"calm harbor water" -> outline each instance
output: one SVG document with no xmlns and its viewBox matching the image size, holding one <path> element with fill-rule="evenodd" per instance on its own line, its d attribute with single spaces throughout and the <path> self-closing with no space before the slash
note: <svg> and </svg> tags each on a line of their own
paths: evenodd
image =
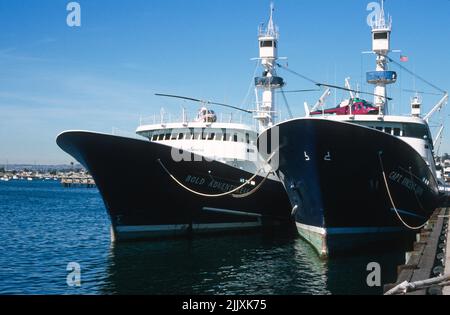
<svg viewBox="0 0 450 315">
<path fill-rule="evenodd" d="M 381 287 L 367 287 L 366 278 L 369 273 L 366 269 L 368 262 L 378 262 L 382 268 L 382 282 L 386 283 L 395 280 L 396 266 L 404 262 L 404 253 L 398 250 L 371 254 L 360 254 L 323 261 L 319 259 L 311 247 L 301 239 L 281 236 L 243 235 L 234 235 L 195 238 L 191 240 L 172 240 L 152 242 L 141 242 L 110 245 L 109 222 L 101 197 L 96 189 L 70 189 L 61 187 L 57 181 L 11 181 L 0 183 L 0 294 L 289 294 L 382 294 Z M 81 267 L 81 287 L 69 287 L 66 282 L 67 274 L 66 267 L 69 262 L 78 262 Z"/>
</svg>

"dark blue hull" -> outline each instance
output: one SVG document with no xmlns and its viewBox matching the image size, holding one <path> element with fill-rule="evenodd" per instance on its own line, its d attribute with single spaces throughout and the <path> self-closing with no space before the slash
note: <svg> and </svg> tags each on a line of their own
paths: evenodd
<svg viewBox="0 0 450 315">
<path fill-rule="evenodd" d="M 292 224 L 289 200 L 280 181 L 267 180 L 257 191 L 246 198 L 236 198 L 231 195 L 218 198 L 208 198 L 195 195 L 181 187 L 171 178 L 158 161 L 159 159 L 169 172 L 189 188 L 207 194 L 217 194 L 225 192 L 242 185 L 241 180 L 250 178 L 253 174 L 232 167 L 219 162 L 210 162 L 203 160 L 192 162 L 175 162 L 171 155 L 171 147 L 152 142 L 89 132 L 66 132 L 57 137 L 57 142 L 60 147 L 80 162 L 92 175 L 102 196 L 112 223 L 112 235 L 116 240 L 179 236 L 185 236 L 195 233 L 218 232 L 253 229 L 282 224 Z M 249 185 L 235 193 L 245 193 L 255 188 L 264 178 L 257 177 L 253 186 Z"/>
<path fill-rule="evenodd" d="M 277 125 L 279 136 L 279 168 L 277 172 L 284 184 L 294 211 L 298 230 L 317 250 L 322 257 L 378 244 L 382 241 L 391 242 L 397 240 L 398 236 L 412 230 L 405 225 L 416 228 L 425 223 L 438 205 L 439 193 L 435 178 L 423 158 L 410 146 L 400 139 L 375 130 L 354 124 L 338 122 L 324 119 L 297 119 Z"/>
</svg>

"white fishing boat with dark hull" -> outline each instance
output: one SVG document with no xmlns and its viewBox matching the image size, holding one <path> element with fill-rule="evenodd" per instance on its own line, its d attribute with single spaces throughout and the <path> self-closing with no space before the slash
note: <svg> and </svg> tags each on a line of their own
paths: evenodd
<svg viewBox="0 0 450 315">
<path fill-rule="evenodd" d="M 67 131 L 57 136 L 57 144 L 82 164 L 92 175 L 102 196 L 111 220 L 113 238 L 117 240 L 186 235 L 197 233 L 243 230 L 284 225 L 291 226 L 292 220 L 289 200 L 280 180 L 272 172 L 266 172 L 266 162 L 258 159 L 256 143 L 258 131 L 250 125 L 221 121 L 211 107 L 215 105 L 233 107 L 228 105 L 202 101 L 190 98 L 171 95 L 160 95 L 199 102 L 203 104 L 195 119 L 189 120 L 184 110 L 182 120 L 171 124 L 164 120 L 142 125 L 135 131 L 143 138 L 137 139 L 84 131 Z M 272 10 L 267 32 L 259 34 L 260 58 L 266 82 L 257 81 L 256 90 L 262 90 L 264 103 L 254 111 L 244 111 L 248 114 L 255 113 L 255 117 L 263 128 L 271 127 L 273 120 L 273 91 L 281 86 L 282 78 L 277 78 L 278 85 L 267 79 L 275 76 L 270 62 L 276 60 L 277 43 L 272 18 Z"/>
<path fill-rule="evenodd" d="M 247 185 L 242 184 L 252 178 L 252 173 L 218 161 L 206 161 L 203 156 L 192 154 L 193 161 L 175 161 L 172 157 L 172 147 L 159 143 L 110 135 L 79 131 L 72 131 L 61 134 L 57 140 L 59 146 L 79 161 L 91 173 L 102 196 L 110 217 L 115 240 L 149 238 L 169 236 L 191 235 L 192 233 L 221 232 L 229 230 L 256 229 L 266 226 L 285 224 L 289 218 L 289 203 L 283 188 L 280 182 L 260 176 L 252 179 Z M 216 197 L 207 197 L 194 194 L 180 185 L 188 187 L 193 190 Z M 181 184 L 177 183 L 171 176 L 179 180 Z M 254 191 L 251 196 L 242 197 Z M 233 194 L 227 194 L 238 188 Z"/>
<path fill-rule="evenodd" d="M 279 146 L 272 146 L 272 153 L 278 154 L 279 166 L 277 172 L 289 196 L 299 234 L 311 243 L 320 255 L 324 257 L 344 252 L 354 252 L 363 248 L 373 248 L 377 245 L 395 242 L 408 231 L 415 231 L 423 227 L 436 207 L 440 205 L 442 195 L 439 191 L 433 154 L 433 144 L 428 124 L 429 116 L 444 105 L 448 98 L 446 92 L 429 114 L 424 117 L 420 116 L 420 102 L 415 98 L 412 103 L 412 115 L 408 117 L 388 115 L 386 85 L 397 81 L 396 72 L 387 70 L 390 47 L 391 21 L 386 21 L 383 7 L 372 29 L 373 52 L 377 57 L 377 71 L 367 73 L 368 82 L 375 85 L 374 104 L 359 99 L 353 98 L 333 109 L 306 113 L 307 117 L 286 121 L 278 124 L 260 135 L 269 138 L 274 135 L 279 141 Z"/>
</svg>

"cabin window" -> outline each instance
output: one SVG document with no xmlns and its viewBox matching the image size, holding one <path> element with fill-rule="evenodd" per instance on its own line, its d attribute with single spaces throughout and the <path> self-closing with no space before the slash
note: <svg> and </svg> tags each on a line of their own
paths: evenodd
<svg viewBox="0 0 450 315">
<path fill-rule="evenodd" d="M 407 123 L 409 124 L 403 124 L 403 135 L 406 137 L 410 137 L 424 139 L 426 138 L 430 139 L 428 130 L 425 125 L 419 124 Z"/>
<path fill-rule="evenodd" d="M 385 127 L 385 133 L 390 134 L 392 133 L 392 128 L 390 127 Z"/>
<path fill-rule="evenodd" d="M 238 142 L 238 135 L 236 134 L 233 135 L 233 140 L 234 142 Z"/>
<path fill-rule="evenodd" d="M 377 126 L 376 129 L 380 131 L 383 131 L 383 128 L 379 126 Z"/>
<path fill-rule="evenodd" d="M 178 138 L 178 134 L 177 133 L 173 133 L 171 137 L 171 140 L 176 140 Z"/>
<path fill-rule="evenodd" d="M 277 47 L 277 43 L 273 41 L 261 41 L 260 43 L 260 47 L 275 47 L 275 48 Z"/>
<path fill-rule="evenodd" d="M 388 37 L 388 36 L 387 32 L 383 32 L 381 33 L 374 33 L 374 38 L 375 40 L 380 39 L 387 39 Z"/>
<path fill-rule="evenodd" d="M 170 133 L 166 133 L 164 139 L 165 140 L 170 140 L 171 133 L 170 135 Z"/>
<path fill-rule="evenodd" d="M 208 136 L 208 140 L 213 140 L 215 136 L 215 133 L 210 133 Z"/>
<path fill-rule="evenodd" d="M 249 144 L 250 144 L 250 136 L 247 132 L 245 136 L 246 136 L 246 143 Z"/>
<path fill-rule="evenodd" d="M 158 135 L 154 134 L 152 137 L 152 141 L 157 141 L 158 139 Z"/>
<path fill-rule="evenodd" d="M 178 136 L 178 140 L 180 140 L 184 139 L 184 134 L 183 133 L 179 133 Z"/>
<path fill-rule="evenodd" d="M 160 134 L 158 138 L 159 142 L 160 141 L 164 139 L 164 134 Z"/>
<path fill-rule="evenodd" d="M 394 136 L 401 136 L 401 129 L 399 128 L 394 128 Z"/>
</svg>

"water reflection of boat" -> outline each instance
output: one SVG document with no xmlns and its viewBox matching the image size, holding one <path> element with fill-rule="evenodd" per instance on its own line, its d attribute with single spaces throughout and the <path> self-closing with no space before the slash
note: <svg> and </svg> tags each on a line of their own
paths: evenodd
<svg viewBox="0 0 450 315">
<path fill-rule="evenodd" d="M 371 262 L 379 263 L 382 271 L 381 276 L 382 283 L 395 281 L 397 265 L 404 264 L 404 255 L 401 250 L 366 253 L 362 253 L 358 255 L 321 260 L 313 248 L 302 239 L 293 239 L 278 235 L 270 238 L 259 235 L 244 236 L 234 235 L 225 237 L 199 238 L 188 242 L 183 240 L 163 241 L 155 243 L 117 243 L 112 247 L 108 258 L 106 275 L 101 290 L 103 294 L 259 294 L 281 294 L 285 295 L 302 294 L 382 294 L 382 287 L 368 287 L 366 280 L 368 274 L 367 265 Z"/>
<path fill-rule="evenodd" d="M 301 240 L 296 246 L 295 240 L 287 239 L 265 238 L 257 235 L 236 235 L 224 237 L 198 238 L 191 241 L 177 240 L 146 243 L 118 243 L 112 248 L 107 265 L 107 277 L 102 294 L 266 294 L 327 293 L 323 276 L 324 265 L 311 248 Z"/>
</svg>

